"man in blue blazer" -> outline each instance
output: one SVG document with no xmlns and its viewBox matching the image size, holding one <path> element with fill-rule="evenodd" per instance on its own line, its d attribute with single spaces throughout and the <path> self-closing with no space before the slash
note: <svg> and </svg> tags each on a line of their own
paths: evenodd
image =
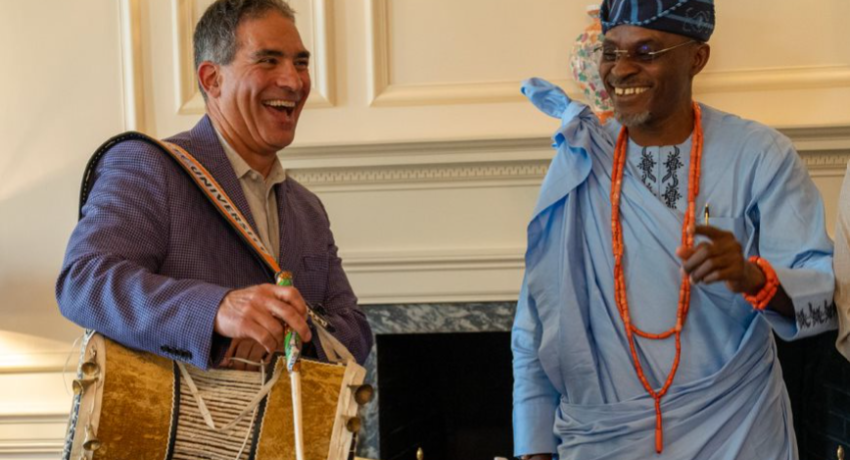
<svg viewBox="0 0 850 460">
<path fill-rule="evenodd" d="M 359 362 L 364 362 L 372 345 L 372 334 L 343 270 L 325 210 L 317 197 L 285 174 L 276 153 L 292 143 L 297 122 L 310 91 L 309 56 L 294 24 L 294 12 L 281 0 L 218 0 L 203 14 L 195 33 L 195 67 L 208 112 L 193 129 L 168 139 L 191 153 L 218 181 L 284 269 L 293 273 L 295 287 L 274 286 L 267 270 L 174 161 L 151 144 L 136 140 L 121 142 L 109 150 L 93 172 L 91 191 L 70 240 L 57 285 L 57 298 L 62 313 L 77 324 L 95 330 L 127 346 L 207 368 L 222 364 L 241 367 L 227 358 L 235 356 L 257 361 L 283 345 L 283 322 L 316 344 L 307 315 L 306 302 L 318 307 L 329 322 L 334 336 L 346 345 Z M 319 359 L 325 358 L 321 346 L 312 347 Z"/>
</svg>

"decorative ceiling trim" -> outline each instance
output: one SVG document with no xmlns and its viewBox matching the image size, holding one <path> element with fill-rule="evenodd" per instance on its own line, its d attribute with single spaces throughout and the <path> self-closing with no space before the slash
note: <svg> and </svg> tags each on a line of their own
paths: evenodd
<svg viewBox="0 0 850 460">
<path fill-rule="evenodd" d="M 291 177 L 317 193 L 331 193 L 425 189 L 530 186 L 539 186 L 548 169 L 549 160 L 533 160 L 531 161 L 512 161 L 471 164 L 445 164 L 398 166 L 298 169 L 288 171 Z M 806 152 L 801 153 L 801 158 L 813 177 L 830 177 L 843 176 L 850 158 L 850 150 L 844 151 Z"/>
<path fill-rule="evenodd" d="M 327 192 L 409 190 L 414 189 L 496 187 L 521 186 L 538 186 L 547 171 L 549 161 L 543 160 L 536 161 L 467 164 L 343 168 L 299 170 L 290 171 L 290 176 L 299 182 L 306 185 L 313 191 L 318 193 Z"/>
<path fill-rule="evenodd" d="M 432 188 L 515 186 L 538 185 L 546 173 L 548 164 L 554 154 L 549 138 L 520 138 L 461 141 L 445 141 L 289 148 L 282 156 L 282 161 L 292 177 L 318 192 L 330 192 Z M 850 125 L 813 128 L 785 128 L 780 130 L 798 146 L 801 158 L 814 177 L 843 175 L 850 156 Z"/>
</svg>

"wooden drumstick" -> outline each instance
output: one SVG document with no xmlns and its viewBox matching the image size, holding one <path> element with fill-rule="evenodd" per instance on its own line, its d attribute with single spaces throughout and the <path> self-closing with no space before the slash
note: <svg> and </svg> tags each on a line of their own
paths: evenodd
<svg viewBox="0 0 850 460">
<path fill-rule="evenodd" d="M 303 424 L 302 409 L 300 365 L 299 361 L 302 343 L 300 336 L 294 330 L 287 326 L 285 329 L 285 334 L 284 338 L 286 362 L 290 377 L 295 440 L 296 456 L 296 460 L 304 460 Z M 287 271 L 282 271 L 277 274 L 277 284 L 281 286 L 293 286 L 292 273 Z"/>
<path fill-rule="evenodd" d="M 299 368 L 301 363 L 297 363 L 289 374 L 290 375 L 294 426 L 295 438 L 296 456 L 296 460 L 304 460 L 303 426 L 301 388 L 301 378 Z"/>
</svg>

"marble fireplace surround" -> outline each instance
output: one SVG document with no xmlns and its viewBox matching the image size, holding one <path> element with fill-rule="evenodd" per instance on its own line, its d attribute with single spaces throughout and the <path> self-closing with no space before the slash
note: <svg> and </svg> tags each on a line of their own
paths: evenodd
<svg viewBox="0 0 850 460">
<path fill-rule="evenodd" d="M 439 303 L 417 304 L 368 305 L 362 306 L 375 336 L 390 334 L 440 333 L 499 332 L 510 331 L 514 317 L 516 302 L 487 302 L 485 303 Z M 380 377 L 377 372 L 377 339 L 365 366 L 367 370 L 366 381 L 374 385 L 376 390 L 375 399 L 361 410 L 363 425 L 357 451 L 358 456 L 374 459 L 380 459 L 379 421 L 378 412 L 380 401 Z"/>
</svg>

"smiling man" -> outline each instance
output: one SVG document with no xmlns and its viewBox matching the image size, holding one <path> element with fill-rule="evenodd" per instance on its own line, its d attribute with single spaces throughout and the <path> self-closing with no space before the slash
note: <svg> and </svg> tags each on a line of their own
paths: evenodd
<svg viewBox="0 0 850 460">
<path fill-rule="evenodd" d="M 313 343 L 304 352 L 321 359 L 327 357 L 307 315 L 308 303 L 325 316 L 335 337 L 363 364 L 372 344 L 372 334 L 341 266 L 325 210 L 317 197 L 285 174 L 277 155 L 293 141 L 298 121 L 310 92 L 309 53 L 301 42 L 291 7 L 281 0 L 217 0 L 207 10 L 197 25 L 194 37 L 196 75 L 206 102 L 206 114 L 192 130 L 167 139 L 192 154 L 208 171 L 244 215 L 251 228 L 282 268 L 294 274 L 294 287 L 276 286 L 262 263 L 210 204 L 206 197 L 172 159 L 151 143 L 135 140 L 116 142 L 97 164 L 92 176 L 93 184 L 70 241 L 57 286 L 57 298 L 63 314 L 81 326 L 95 330 L 127 346 L 190 363 L 201 368 L 224 365 L 243 369 L 243 362 L 228 359 L 234 356 L 256 362 L 282 347 L 285 324 Z"/>
<path fill-rule="evenodd" d="M 528 229 L 525 276 L 512 335 L 514 358 L 514 425 L 516 454 L 529 458 L 592 459 L 797 459 L 797 451 L 788 396 L 783 382 L 772 331 L 787 341 L 812 335 L 836 327 L 833 298 L 832 244 L 824 230 L 823 201 L 789 140 L 773 129 L 692 101 L 693 79 L 710 60 L 708 41 L 714 29 L 714 6 L 711 0 L 605 0 L 600 13 L 605 35 L 598 69 L 614 104 L 616 121 L 601 125 L 587 106 L 570 100 L 561 89 L 537 78 L 527 81 L 522 91 L 542 111 L 562 121 L 553 139 L 557 149 Z"/>
</svg>

